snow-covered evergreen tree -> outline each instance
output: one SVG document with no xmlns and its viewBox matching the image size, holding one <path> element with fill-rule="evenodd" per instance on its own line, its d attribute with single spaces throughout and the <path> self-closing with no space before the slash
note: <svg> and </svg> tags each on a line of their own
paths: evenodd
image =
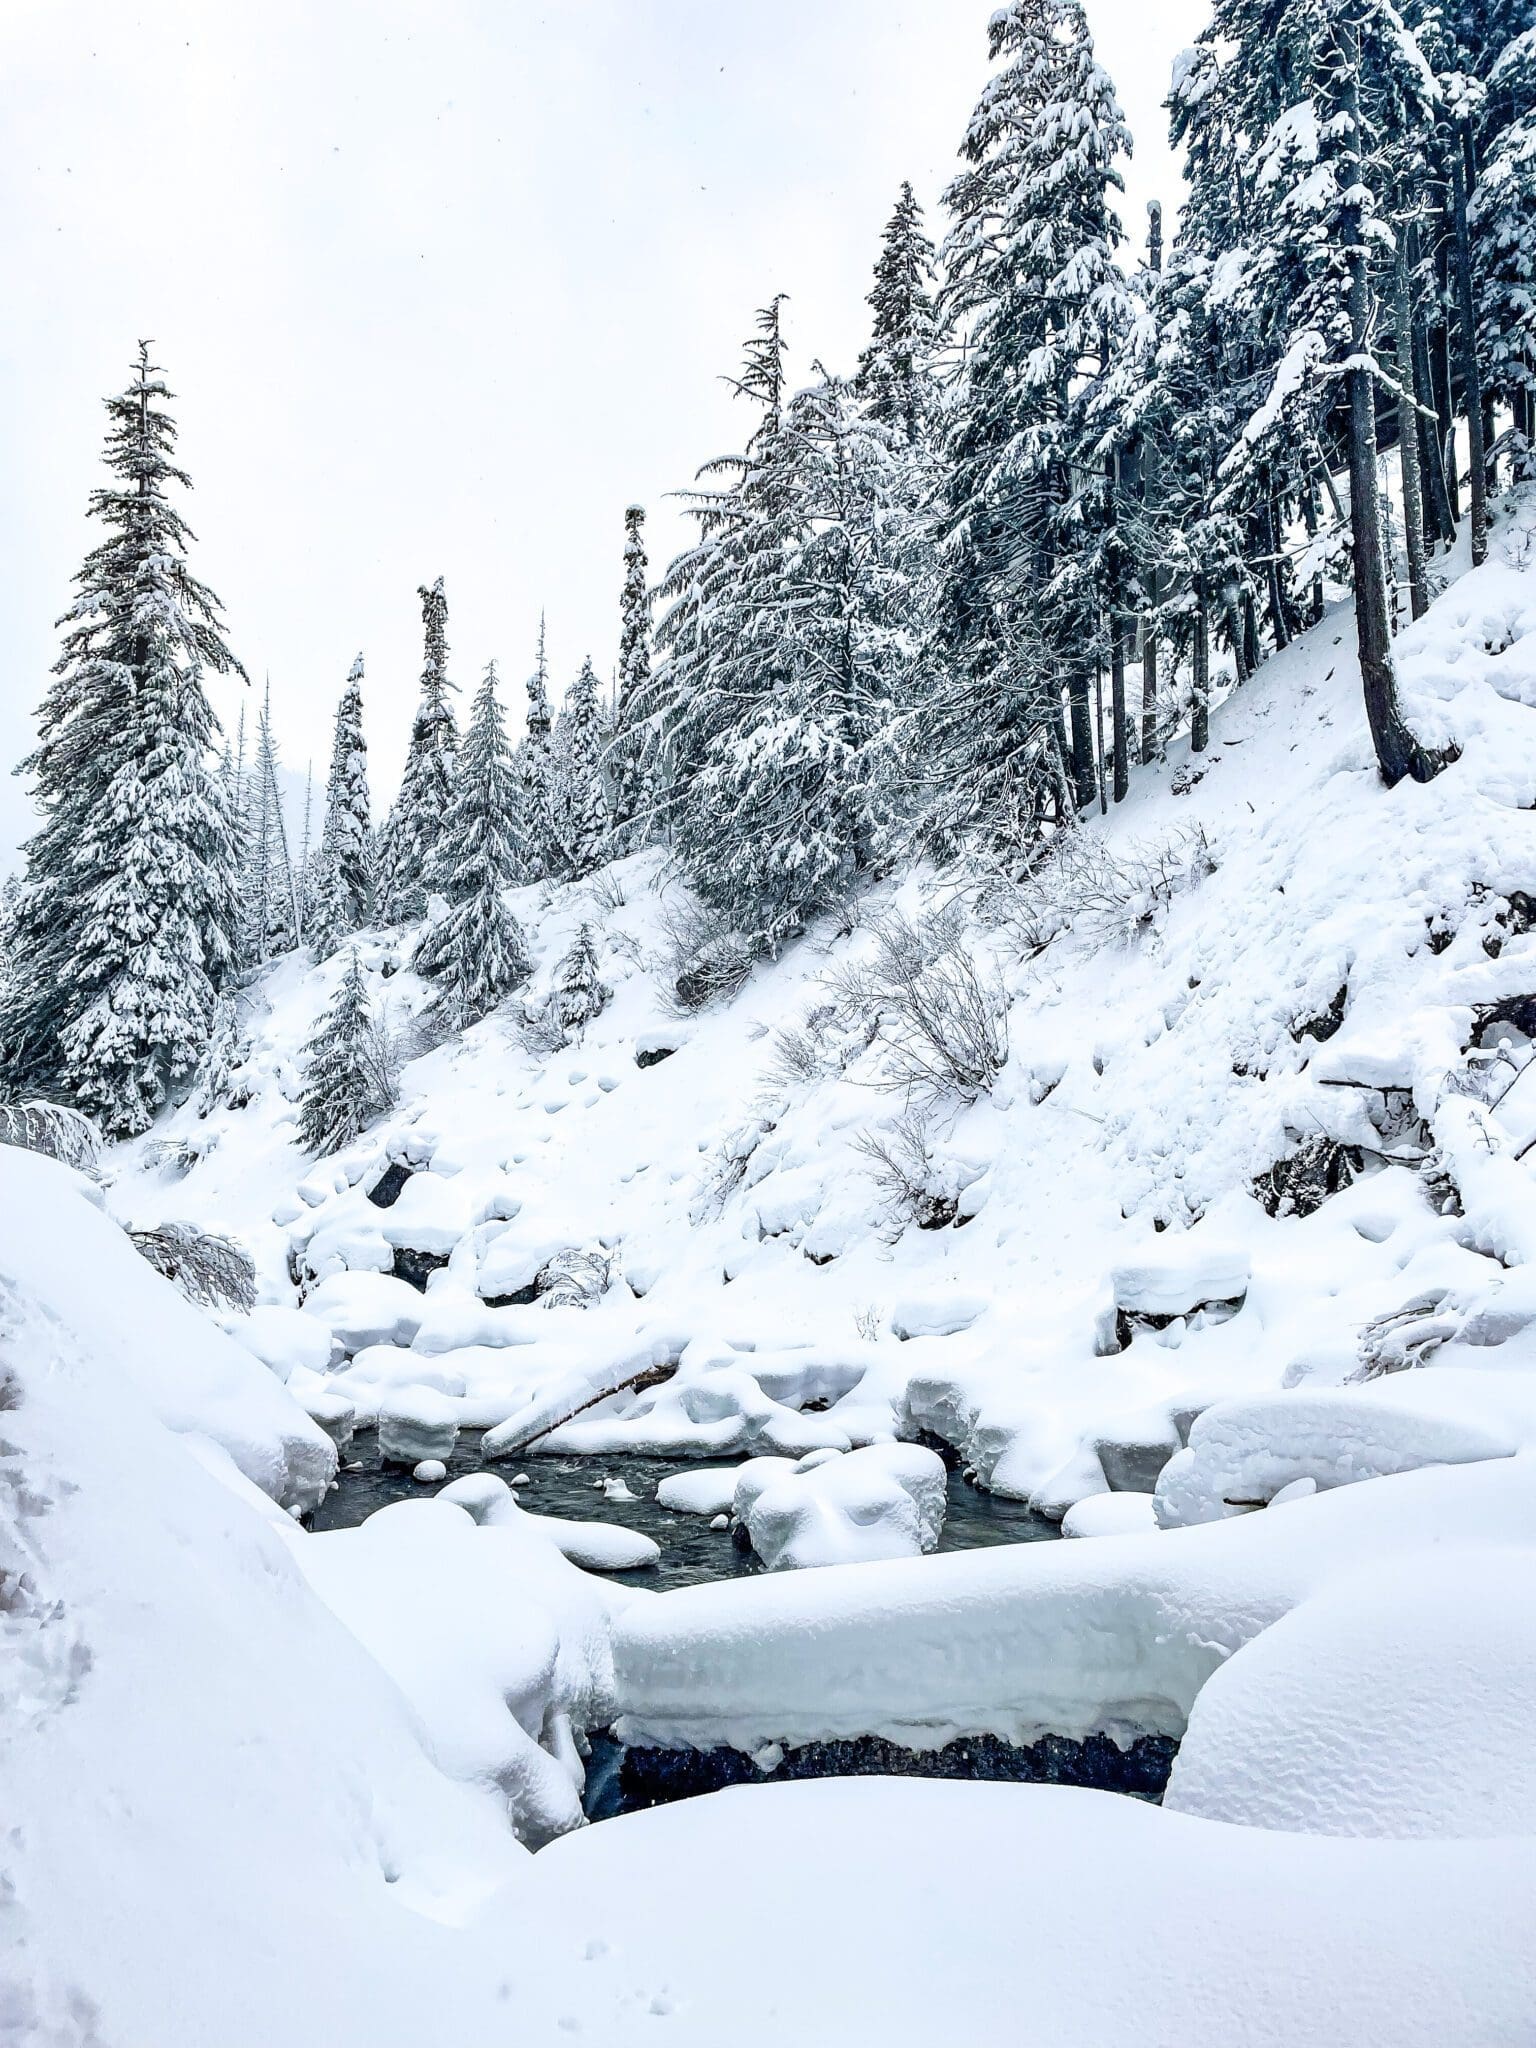
<svg viewBox="0 0 1536 2048">
<path fill-rule="evenodd" d="M 518 828 L 521 862 L 528 880 L 546 880 L 564 872 L 564 852 L 556 820 L 557 796 L 553 741 L 553 718 L 549 694 L 545 620 L 541 613 L 535 666 L 526 683 L 528 704 L 524 738 L 517 749 L 514 763 L 518 795 Z"/>
<path fill-rule="evenodd" d="M 420 696 L 400 788 L 380 836 L 376 869 L 376 915 L 383 924 L 410 922 L 424 914 L 428 894 L 441 886 L 438 846 L 452 801 L 457 733 L 449 692 L 454 688 L 447 675 L 447 605 L 441 576 L 432 586 L 419 589 L 425 634 L 425 657 Z"/>
<path fill-rule="evenodd" d="M 293 949 L 300 943 L 296 882 L 282 800 L 277 752 L 270 719 L 270 688 L 268 684 L 258 719 L 255 759 L 248 786 L 245 818 L 240 959 L 245 966 L 258 966 Z"/>
<path fill-rule="evenodd" d="M 939 641 L 947 679 L 931 724 L 931 775 L 945 788 L 964 792 L 970 814 L 1011 838 L 1060 801 L 1060 680 L 1065 673 L 1072 719 L 1071 755 L 1078 802 L 1090 800 L 1097 782 L 1088 707 L 1093 653 L 1082 644 L 1084 620 L 1065 602 L 1043 619 L 1041 602 L 1059 567 L 1079 481 L 1072 473 L 1071 405 L 1077 379 L 1101 366 L 1102 339 L 1121 325 L 1125 288 L 1113 258 L 1120 230 L 1111 202 L 1130 140 L 1109 79 L 1098 62 L 1079 0 L 1011 0 L 989 23 L 990 54 L 997 68 L 978 102 L 962 148 L 968 165 L 945 194 L 954 221 L 945 245 L 946 313 L 965 342 L 964 363 L 950 405 L 944 451 L 947 499 L 940 537 L 944 581 Z"/>
<path fill-rule="evenodd" d="M 859 395 L 875 419 L 899 429 L 908 441 L 918 441 L 930 431 L 936 400 L 935 360 L 938 342 L 938 324 L 934 298 L 935 251 L 925 232 L 923 214 L 909 182 L 904 182 L 885 232 L 868 302 L 873 314 L 872 338 L 860 357 L 856 382 Z"/>
<path fill-rule="evenodd" d="M 602 766 L 603 744 L 597 679 L 590 658 L 586 658 L 568 695 L 560 725 L 554 765 L 558 834 L 563 855 L 562 870 L 577 878 L 588 874 L 608 857 L 610 842 L 609 818 Z"/>
<path fill-rule="evenodd" d="M 517 826 L 518 794 L 498 697 L 495 662 L 487 666 L 458 755 L 454 797 L 439 849 L 446 913 L 425 928 L 413 962 L 419 972 L 439 984 L 441 1006 L 458 1029 L 485 1015 L 528 977 L 529 961 L 523 933 L 505 898 L 508 889 L 526 880 Z"/>
<path fill-rule="evenodd" d="M 298 1138 L 304 1148 L 321 1156 L 338 1151 L 352 1142 L 376 1118 L 392 1106 L 393 1092 L 360 958 L 354 946 L 333 999 L 305 1046 L 305 1070 L 299 1109 Z"/>
<path fill-rule="evenodd" d="M 618 676 L 613 728 L 606 755 L 607 785 L 617 843 L 625 847 L 644 843 L 650 832 L 649 815 L 652 808 L 649 785 L 653 763 L 645 718 L 650 696 L 651 671 L 650 654 L 651 612 L 647 557 L 643 537 L 644 507 L 635 504 L 626 508 Z"/>
<path fill-rule="evenodd" d="M 551 999 L 551 1011 L 566 1037 L 578 1037 L 588 1024 L 600 1014 L 611 998 L 612 990 L 603 983 L 594 927 L 585 921 L 580 925 L 573 944 L 557 965 Z"/>
<path fill-rule="evenodd" d="M 365 737 L 362 728 L 363 656 L 357 655 L 337 710 L 321 840 L 317 857 L 311 939 L 319 956 L 324 957 L 369 920 L 372 883 L 372 837 Z"/>
<path fill-rule="evenodd" d="M 226 644 L 217 599 L 190 571 L 185 557 L 192 535 L 168 494 L 190 481 L 172 460 L 176 429 L 165 405 L 171 395 L 142 342 L 129 388 L 109 401 L 105 459 L 115 481 L 91 494 L 90 512 L 108 531 L 78 572 L 55 678 L 41 706 L 39 744 L 26 763 L 44 821 L 25 849 L 25 875 L 14 912 L 12 943 L 27 962 L 27 973 L 8 982 L 0 1024 L 0 1084 L 24 1094 L 68 1094 L 115 1135 L 144 1130 L 172 1084 L 193 1072 L 206 1044 L 217 995 L 232 965 L 236 924 L 233 814 L 216 755 L 217 725 L 204 689 L 207 674 L 244 673 Z"/>
</svg>

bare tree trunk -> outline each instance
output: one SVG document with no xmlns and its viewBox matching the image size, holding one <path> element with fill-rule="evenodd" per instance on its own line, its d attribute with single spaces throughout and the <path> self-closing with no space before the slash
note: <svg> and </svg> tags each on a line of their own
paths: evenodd
<svg viewBox="0 0 1536 2048">
<path fill-rule="evenodd" d="M 1198 593 L 1193 628 L 1192 669 L 1191 752 L 1200 753 L 1206 750 L 1209 740 L 1210 675 L 1209 662 L 1209 626 L 1204 591 Z"/>
<path fill-rule="evenodd" d="M 1455 271 L 1460 365 L 1463 385 L 1463 402 L 1468 424 L 1471 515 L 1471 563 L 1476 567 L 1487 559 L 1487 486 L 1482 395 L 1476 349 L 1476 335 L 1467 208 L 1469 137 L 1465 121 L 1453 143 L 1451 168 L 1455 237 Z"/>
<path fill-rule="evenodd" d="M 1319 529 L 1316 483 L 1310 478 L 1302 491 L 1302 507 L 1303 517 L 1309 538 L 1315 540 Z M 1321 574 L 1315 571 L 1312 580 L 1309 624 L 1315 627 L 1321 622 L 1325 607 L 1323 580 Z"/>
<path fill-rule="evenodd" d="M 1414 382 L 1411 311 L 1404 234 L 1400 232 L 1395 256 L 1393 282 L 1396 372 L 1400 389 L 1397 404 L 1397 421 L 1411 615 L 1415 621 L 1427 610 L 1428 598 L 1419 453 L 1419 420 L 1413 398 Z"/>
<path fill-rule="evenodd" d="M 1071 750 L 1072 774 L 1078 806 L 1084 810 L 1093 802 L 1096 792 L 1095 752 L 1088 678 L 1079 671 L 1070 678 L 1068 686 L 1071 729 Z"/>
<path fill-rule="evenodd" d="M 1226 607 L 1233 654 L 1236 685 L 1241 688 L 1248 680 L 1250 672 L 1247 656 L 1246 620 L 1240 591 L 1234 585 L 1228 593 Z"/>
<path fill-rule="evenodd" d="M 1449 248 L 1454 232 L 1450 217 L 1442 212 L 1442 230 L 1436 240 L 1435 263 L 1437 294 L 1441 315 L 1430 337 L 1431 369 L 1441 463 L 1453 525 L 1452 539 L 1462 517 L 1459 478 L 1454 457 L 1454 424 L 1450 329 L 1447 310 L 1450 297 L 1450 269 Z"/>
<path fill-rule="evenodd" d="M 1095 735 L 1096 757 L 1095 768 L 1098 803 L 1101 815 L 1107 812 L 1108 804 L 1106 778 L 1103 771 L 1104 704 L 1102 666 L 1097 666 L 1095 673 L 1094 689 L 1095 699 Z"/>
<path fill-rule="evenodd" d="M 1279 527 L 1274 498 L 1266 500 L 1263 516 L 1266 547 L 1268 600 L 1276 651 L 1282 651 L 1290 644 L 1291 634 L 1285 611 L 1284 591 L 1281 577 L 1278 540 Z"/>
<path fill-rule="evenodd" d="M 1423 531 L 1448 546 L 1454 543 L 1456 530 L 1447 483 L 1442 442 L 1436 426 L 1437 398 L 1427 329 L 1423 318 L 1410 308 L 1414 393 L 1421 409 L 1418 418 L 1420 465 L 1424 496 Z M 1418 268 L 1418 237 L 1416 225 L 1410 221 L 1405 228 L 1410 268 Z"/>
<path fill-rule="evenodd" d="M 1368 720 L 1382 777 L 1390 788 L 1407 776 L 1426 782 L 1446 763 L 1419 746 L 1403 719 L 1391 644 L 1377 474 L 1374 366 L 1370 355 L 1374 307 L 1360 204 L 1347 202 L 1340 221 L 1340 238 L 1348 263 L 1351 352 L 1345 379 L 1349 410 L 1348 447 L 1351 502 L 1351 534 L 1359 662 Z M 1347 129 L 1339 179 L 1347 194 L 1361 189 L 1358 26 L 1346 19 L 1338 27 L 1340 55 L 1339 110 Z"/>
<path fill-rule="evenodd" d="M 1141 761 L 1144 766 L 1151 765 L 1157 756 L 1158 736 L 1157 671 L 1158 659 L 1158 638 L 1151 616 L 1147 615 L 1141 621 L 1142 698 L 1141 707 Z M 1156 589 L 1156 571 L 1153 575 L 1154 597 Z"/>
<path fill-rule="evenodd" d="M 1111 697 L 1114 756 L 1113 767 L 1113 793 L 1116 803 L 1124 801 L 1129 792 L 1130 728 L 1127 699 L 1124 624 L 1119 618 L 1111 618 Z"/>
</svg>

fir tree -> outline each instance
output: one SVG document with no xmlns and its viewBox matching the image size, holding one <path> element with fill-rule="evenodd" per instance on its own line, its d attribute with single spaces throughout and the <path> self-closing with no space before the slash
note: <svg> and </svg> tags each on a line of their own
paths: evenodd
<svg viewBox="0 0 1536 2048">
<path fill-rule="evenodd" d="M 593 925 L 584 921 L 579 928 L 574 943 L 557 965 L 551 1003 L 552 1013 L 566 1038 L 577 1037 L 600 1014 L 611 998 L 612 991 L 603 981 Z"/>
<path fill-rule="evenodd" d="M 425 634 L 425 657 L 420 696 L 400 788 L 381 835 L 376 876 L 378 917 L 382 923 L 408 923 L 424 914 L 428 895 L 442 887 L 438 847 L 452 800 L 457 732 L 449 694 L 454 687 L 447 677 L 447 606 L 441 577 L 432 586 L 419 589 Z"/>
<path fill-rule="evenodd" d="M 361 962 L 354 946 L 332 1002 L 305 1046 L 306 1063 L 298 1123 L 298 1138 L 306 1150 L 321 1155 L 337 1152 L 354 1141 L 371 1122 L 392 1106 L 393 1094 Z"/>
<path fill-rule="evenodd" d="M 369 920 L 372 882 L 372 837 L 365 737 L 362 728 L 363 656 L 357 655 L 337 710 L 316 879 L 312 937 L 318 956 L 327 955 Z"/>
<path fill-rule="evenodd" d="M 648 835 L 649 779 L 652 760 L 644 718 L 650 695 L 650 599 L 647 558 L 643 539 L 644 507 L 632 505 L 626 509 L 618 678 L 613 732 L 607 752 L 607 777 L 613 823 L 619 844 L 626 846 L 642 844 Z"/>
<path fill-rule="evenodd" d="M 867 301 L 873 313 L 872 340 L 860 357 L 856 388 L 873 417 L 900 430 L 908 441 L 918 441 L 928 432 L 936 400 L 935 363 L 938 327 L 932 287 L 935 267 L 934 247 L 924 232 L 923 214 L 909 183 L 903 182 L 894 212 L 885 228 L 873 286 Z"/>
<path fill-rule="evenodd" d="M 518 826 L 522 864 L 528 880 L 546 880 L 564 872 L 564 855 L 556 822 L 555 768 L 552 743 L 553 723 L 549 694 L 545 620 L 541 612 L 535 666 L 526 683 L 528 705 L 524 738 L 516 752 L 515 765 L 518 794 Z"/>
<path fill-rule="evenodd" d="M 9 982 L 0 1019 L 0 1081 L 21 1094 L 70 1094 L 115 1135 L 144 1130 L 172 1084 L 194 1070 L 207 1040 L 218 992 L 232 965 L 236 919 L 233 870 L 235 831 L 228 790 L 213 753 L 218 728 L 203 687 L 206 674 L 244 673 L 225 642 L 216 596 L 191 574 L 185 555 L 192 536 L 168 492 L 190 481 L 172 460 L 176 429 L 164 405 L 171 395 L 142 342 L 129 389 L 106 402 L 110 423 L 104 457 L 115 482 L 92 493 L 89 511 L 108 531 L 78 573 L 55 677 L 41 707 L 39 745 L 25 763 L 44 822 L 29 843 L 11 940 L 29 964 L 27 977 Z"/>
<path fill-rule="evenodd" d="M 597 679 L 590 658 L 585 659 L 569 694 L 562 722 L 561 741 L 555 764 L 559 831 L 565 871 L 578 879 L 590 873 L 609 856 L 609 822 L 602 770 L 602 741 Z"/>
<path fill-rule="evenodd" d="M 455 793 L 440 847 L 446 914 L 425 929 L 414 960 L 417 971 L 439 983 L 441 1005 L 458 1029 L 486 1014 L 527 978 L 530 963 L 522 931 L 506 902 L 506 890 L 525 880 L 517 831 L 517 791 L 498 698 L 495 663 L 490 663 L 478 690 L 458 758 Z"/>
<path fill-rule="evenodd" d="M 947 500 L 940 541 L 945 578 L 939 642 L 950 682 L 932 728 L 943 781 L 968 790 L 974 814 L 994 817 L 1010 837 L 1058 796 L 1061 750 L 1057 665 L 1067 673 L 1072 724 L 1071 753 L 1078 802 L 1088 802 L 1097 786 L 1089 705 L 1093 628 L 1064 597 L 1054 607 L 1051 642 L 1042 650 L 1042 599 L 1059 567 L 1076 492 L 1070 412 L 1077 380 L 1101 366 L 1101 342 L 1121 324 L 1125 289 L 1113 259 L 1120 232 L 1109 196 L 1122 185 L 1118 162 L 1131 143 L 1109 80 L 1098 63 L 1079 0 L 1015 0 L 992 16 L 988 38 L 996 70 L 978 104 L 962 147 L 968 166 L 945 194 L 954 222 L 946 244 L 947 316 L 963 328 L 967 348 L 946 434 Z"/>
<path fill-rule="evenodd" d="M 270 687 L 268 683 L 258 720 L 256 754 L 247 792 L 244 838 L 244 874 L 241 958 L 245 966 L 259 966 L 297 946 L 299 942 L 296 884 L 283 808 L 276 748 L 270 721 Z"/>
</svg>

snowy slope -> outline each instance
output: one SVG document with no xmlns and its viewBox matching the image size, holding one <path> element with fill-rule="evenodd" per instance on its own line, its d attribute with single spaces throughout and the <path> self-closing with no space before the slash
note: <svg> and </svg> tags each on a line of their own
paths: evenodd
<svg viewBox="0 0 1536 2048">
<path fill-rule="evenodd" d="M 843 934 L 823 929 L 754 973 L 734 999 L 681 1018 L 669 1004 L 662 923 L 672 891 L 658 856 L 635 857 L 583 886 L 523 894 L 543 987 L 581 919 L 596 921 L 614 1000 L 575 1046 L 534 1054 L 505 1014 L 410 1063 L 400 1111 L 343 1158 L 311 1167 L 291 1144 L 300 1047 L 340 968 L 285 961 L 259 992 L 244 1107 L 201 1118 L 184 1109 L 121 1157 L 111 1204 L 134 1221 L 181 1215 L 232 1230 L 258 1253 L 267 1300 L 302 1305 L 352 1361 L 326 1381 L 365 1420 L 425 1388 L 468 1425 L 506 1422 L 509 1449 L 628 1373 L 678 1364 L 670 1383 L 590 1408 L 547 1441 L 551 1448 L 812 1451 L 931 1428 L 958 1444 L 987 1483 L 1057 1513 L 1108 1484 L 1148 1487 L 1200 1410 L 1223 1398 L 1348 1379 L 1375 1319 L 1434 1306 L 1432 1361 L 1511 1362 L 1536 1309 L 1518 1267 L 1536 1248 L 1533 1164 L 1515 1155 L 1536 1129 L 1536 1082 L 1487 1102 L 1515 1072 L 1473 1041 L 1525 1035 L 1488 1017 L 1533 986 L 1530 885 L 1536 864 L 1536 582 L 1526 566 L 1536 505 L 1522 503 L 1503 521 L 1501 558 L 1455 584 L 1398 643 L 1410 708 L 1429 736 L 1455 735 L 1462 757 L 1431 785 L 1382 790 L 1373 768 L 1344 612 L 1268 665 L 1218 713 L 1210 753 L 1138 775 L 1130 802 L 1084 829 L 1101 900 L 1037 953 L 1023 942 L 1059 881 L 986 900 L 924 874 L 873 890 Z M 823 1018 L 821 1068 L 788 1080 L 774 1070 L 777 1033 L 830 1003 L 827 974 L 869 954 L 869 924 L 894 905 L 915 916 L 947 901 L 967 916 L 965 944 L 1008 988 L 1009 1061 L 990 1099 L 933 1110 L 931 1179 L 959 1213 L 950 1228 L 921 1230 L 894 1212 L 860 1143 L 901 1113 L 856 1013 Z M 1270 1216 L 1250 1192 L 1255 1178 L 1319 1139 L 1359 1148 L 1366 1172 L 1310 1216 Z M 612 1278 L 593 1307 L 485 1306 L 527 1289 L 552 1253 L 600 1252 Z M 381 1004 L 403 1020 L 424 1004 L 399 939 L 364 941 Z M 451 1257 L 422 1293 L 388 1271 L 400 1248 Z M 417 1169 L 394 1208 L 376 1208 L 366 1193 L 390 1159 Z M 1180 872 L 1166 904 L 1145 889 L 1154 855 Z"/>
</svg>

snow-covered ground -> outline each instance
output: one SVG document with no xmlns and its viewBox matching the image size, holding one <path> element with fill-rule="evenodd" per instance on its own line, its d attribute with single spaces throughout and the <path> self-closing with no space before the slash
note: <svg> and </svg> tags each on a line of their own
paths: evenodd
<svg viewBox="0 0 1536 2048">
<path fill-rule="evenodd" d="M 1398 644 L 1411 716 L 1462 753 L 1434 783 L 1384 792 L 1374 774 L 1344 613 L 1270 663 L 1218 713 L 1210 753 L 1141 775 L 1126 806 L 1086 829 L 1096 902 L 1059 930 L 1063 882 L 977 894 L 911 873 L 691 1015 L 668 1004 L 664 864 L 653 854 L 523 904 L 542 988 L 582 920 L 596 923 L 612 1001 L 576 1044 L 537 1054 L 505 1014 L 409 1062 L 399 1110 L 346 1156 L 316 1164 L 293 1144 L 301 1047 L 340 970 L 289 959 L 261 987 L 232 1107 L 179 1110 L 109 1161 L 105 1195 L 56 1165 L 0 1148 L 1 1543 L 0 2040 L 144 2048 L 323 2040 L 995 2041 L 1028 2031 L 1095 2041 L 1515 2044 L 1536 2025 L 1536 1800 L 1526 1735 L 1536 1708 L 1536 1082 L 1523 1074 L 1536 969 L 1536 505 L 1507 510 L 1494 563 L 1458 581 Z M 599 1538 L 531 1516 L 482 1478 L 323 1536 L 298 1527 L 352 1428 L 372 1424 L 408 1465 L 481 1425 L 491 1452 L 664 1450 L 685 1459 L 833 1454 L 756 1495 L 804 1569 L 655 1596 L 581 1571 Z M 949 902 L 966 947 L 1007 990 L 1009 1059 L 990 1095 L 930 1111 L 920 1229 L 882 1183 L 867 1140 L 904 1144 L 878 1041 L 828 978 L 869 956 L 877 918 Z M 1058 1787 L 770 1782 L 783 1744 L 878 1733 L 910 1743 L 1104 1731 L 1182 1736 L 1165 1810 Z M 849 1537 L 906 1512 L 837 1455 L 926 1429 L 954 1442 L 985 1483 L 1033 1501 L 1089 1540 L 928 1557 L 920 1473 L 896 1557 Z M 584 1732 L 613 1722 L 632 1738 L 756 1752 L 765 1784 L 586 1829 L 578 1825 Z M 218 1331 L 137 1258 L 113 1221 L 185 1219 L 238 1236 L 258 1258 L 263 1307 Z M 406 1024 L 425 1002 L 400 934 L 363 941 L 377 1002 Z M 1275 1196 L 1343 1159 L 1345 1184 L 1300 1214 Z"/>
</svg>

